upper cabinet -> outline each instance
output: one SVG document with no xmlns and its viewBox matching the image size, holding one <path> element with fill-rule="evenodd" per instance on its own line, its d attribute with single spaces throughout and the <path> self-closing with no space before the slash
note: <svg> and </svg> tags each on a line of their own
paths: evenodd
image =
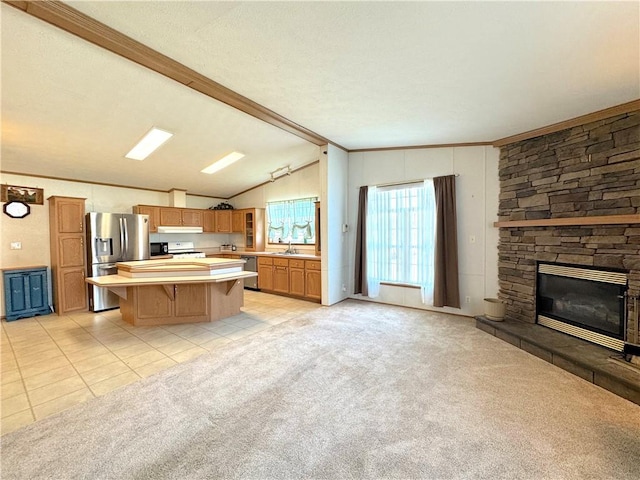
<svg viewBox="0 0 640 480">
<path fill-rule="evenodd" d="M 181 209 L 181 213 L 182 223 L 183 226 L 196 226 L 203 227 L 203 210 L 193 209 Z"/>
<path fill-rule="evenodd" d="M 167 207 L 144 205 L 133 206 L 133 213 L 149 215 L 150 222 L 150 233 L 158 233 L 158 226 L 191 226 L 202 227 L 204 233 L 241 233 L 243 237 L 243 242 L 247 251 L 264 251 L 265 241 L 265 209 L 252 208 L 233 210 L 219 210 Z M 75 219 L 80 212 L 75 212 L 76 206 L 72 204 L 67 207 L 66 217 L 70 218 L 66 222 L 66 228 L 82 228 L 82 224 L 78 223 Z"/>
<path fill-rule="evenodd" d="M 181 209 L 177 208 L 167 207 L 160 207 L 160 226 L 182 226 L 182 216 Z"/>
<path fill-rule="evenodd" d="M 85 210 L 84 199 L 65 197 L 57 197 L 51 203 L 55 210 L 54 215 L 56 219 L 56 232 L 60 234 L 75 233 L 84 233 L 84 216 Z"/>
<path fill-rule="evenodd" d="M 138 214 L 145 214 L 149 215 L 150 233 L 158 233 L 158 226 L 192 226 L 203 227 L 205 210 L 173 207 L 164 207 L 144 205 L 138 205 L 133 207 L 132 212 Z"/>
<path fill-rule="evenodd" d="M 217 233 L 232 233 L 232 210 L 215 210 L 215 214 L 216 230 Z"/>
<path fill-rule="evenodd" d="M 243 231 L 245 250 L 250 251 L 264 251 L 265 237 L 265 209 L 246 209 L 241 211 L 243 212 Z"/>
<path fill-rule="evenodd" d="M 244 210 L 232 210 L 232 233 L 243 233 L 244 229 Z"/>
<path fill-rule="evenodd" d="M 143 205 L 133 206 L 133 214 L 145 214 L 149 216 L 149 233 L 157 233 L 160 217 L 160 207 Z"/>
<path fill-rule="evenodd" d="M 203 211 L 203 232 L 208 233 L 216 233 L 216 211 L 208 209 Z"/>
</svg>

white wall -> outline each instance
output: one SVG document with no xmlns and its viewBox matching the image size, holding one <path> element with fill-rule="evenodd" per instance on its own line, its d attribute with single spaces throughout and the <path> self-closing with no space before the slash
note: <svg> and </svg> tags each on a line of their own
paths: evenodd
<svg viewBox="0 0 640 480">
<path fill-rule="evenodd" d="M 348 185 L 348 225 L 355 226 L 357 219 L 358 193 L 360 186 L 421 179 L 453 174 L 458 174 L 456 181 L 459 259 L 459 276 L 462 309 L 429 307 L 421 303 L 419 289 L 382 285 L 379 298 L 373 299 L 353 294 L 354 286 L 355 228 L 349 228 L 349 293 L 353 298 L 466 315 L 477 315 L 483 313 L 483 298 L 497 295 L 497 256 L 498 230 L 491 225 L 497 218 L 499 181 L 498 176 L 498 150 L 488 146 L 460 147 L 362 152 L 349 154 Z M 466 303 L 467 296 L 471 302 Z"/>
<path fill-rule="evenodd" d="M 328 154 L 322 154 L 320 162 L 320 174 L 322 186 L 321 201 L 322 249 L 322 305 L 332 305 L 345 299 L 348 295 L 347 290 L 349 270 L 348 233 L 343 232 L 343 225 L 348 225 L 348 206 L 347 201 L 349 161 L 348 152 L 329 144 L 325 150 Z"/>
<path fill-rule="evenodd" d="M 5 267 L 16 267 L 36 265 L 50 266 L 49 226 L 49 211 L 47 198 L 51 196 L 65 196 L 86 198 L 85 208 L 87 212 L 98 211 L 116 213 L 132 213 L 132 205 L 143 204 L 164 206 L 169 205 L 169 193 L 99 185 L 34 177 L 22 175 L 2 174 L 1 183 L 40 188 L 44 189 L 44 205 L 31 205 L 31 214 L 22 219 L 12 219 L 4 214 L 0 215 L 0 266 Z M 217 246 L 229 240 L 229 234 L 167 235 L 151 234 L 151 241 L 194 241 L 198 247 Z M 221 203 L 221 199 L 187 195 L 187 207 L 204 208 Z M 5 315 L 4 292 L 0 276 L 0 300 L 2 307 L 1 315 Z M 22 250 L 10 250 L 10 242 L 22 242 Z M 51 280 L 49 286 L 51 290 Z"/>
<path fill-rule="evenodd" d="M 317 163 L 310 166 L 279 178 L 275 182 L 270 182 L 240 195 L 231 198 L 228 202 L 237 209 L 242 208 L 265 208 L 267 202 L 312 197 L 320 197 L 320 171 L 319 164 Z M 315 253 L 315 247 L 312 245 L 308 246 L 296 245 L 296 249 L 301 252 L 310 253 Z M 267 244 L 264 248 L 268 251 L 275 251 L 282 250 L 284 247 L 276 245 L 272 246 Z M 231 234 L 232 241 L 240 245 L 242 241 L 241 235 L 235 235 Z"/>
</svg>

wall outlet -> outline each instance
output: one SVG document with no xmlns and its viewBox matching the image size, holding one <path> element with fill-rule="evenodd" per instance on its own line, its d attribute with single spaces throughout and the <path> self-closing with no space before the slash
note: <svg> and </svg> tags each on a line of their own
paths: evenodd
<svg viewBox="0 0 640 480">
<path fill-rule="evenodd" d="M 22 249 L 22 245 L 21 242 L 11 242 L 10 247 L 11 250 L 18 250 Z"/>
<path fill-rule="evenodd" d="M 346 292 L 346 285 L 344 284 L 342 284 L 342 292 Z"/>
<path fill-rule="evenodd" d="M 470 296 L 466 296 L 465 299 L 465 303 L 470 304 L 471 302 L 471 298 Z"/>
</svg>

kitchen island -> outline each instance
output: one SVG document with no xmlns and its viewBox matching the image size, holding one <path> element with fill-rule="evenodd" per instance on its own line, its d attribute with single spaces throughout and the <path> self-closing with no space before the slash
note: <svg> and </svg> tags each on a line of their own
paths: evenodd
<svg viewBox="0 0 640 480">
<path fill-rule="evenodd" d="M 117 263 L 117 274 L 104 276 L 86 278 L 87 283 L 107 288 L 120 297 L 120 308 L 123 320 L 136 326 L 142 326 L 204 322 L 211 322 L 240 313 L 244 298 L 243 279 L 257 275 L 256 272 L 243 271 L 244 260 L 211 258 L 167 259 Z"/>
</svg>

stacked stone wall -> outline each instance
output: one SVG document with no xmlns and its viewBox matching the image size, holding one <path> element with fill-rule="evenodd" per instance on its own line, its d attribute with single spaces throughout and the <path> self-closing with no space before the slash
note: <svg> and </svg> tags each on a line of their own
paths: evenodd
<svg viewBox="0 0 640 480">
<path fill-rule="evenodd" d="M 499 220 L 504 221 L 633 214 L 640 213 L 640 110 L 508 145 L 501 148 L 499 169 L 500 187 Z M 535 304 L 536 262 L 542 261 L 620 269 L 629 271 L 629 295 L 640 295 L 640 224 L 631 223 L 622 225 L 560 226 L 501 228 L 499 246 L 499 272 L 500 298 L 507 303 L 507 317 L 526 322 L 535 322 Z"/>
</svg>

